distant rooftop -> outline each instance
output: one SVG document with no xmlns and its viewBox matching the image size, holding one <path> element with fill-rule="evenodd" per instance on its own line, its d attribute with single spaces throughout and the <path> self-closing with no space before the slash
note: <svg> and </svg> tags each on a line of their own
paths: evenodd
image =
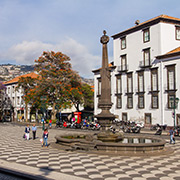
<svg viewBox="0 0 180 180">
<path fill-rule="evenodd" d="M 3 84 L 7 85 L 8 84 L 18 83 L 18 82 L 21 77 L 28 77 L 35 78 L 39 77 L 39 75 L 33 72 L 30 72 L 32 73 L 21 75 L 22 76 L 18 76 L 9 81 L 4 82 Z"/>
</svg>

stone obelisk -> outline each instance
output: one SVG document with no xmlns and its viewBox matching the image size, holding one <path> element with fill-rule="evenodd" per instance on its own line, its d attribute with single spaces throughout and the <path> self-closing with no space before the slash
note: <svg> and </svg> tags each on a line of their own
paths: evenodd
<svg viewBox="0 0 180 180">
<path fill-rule="evenodd" d="M 101 113 L 95 116 L 97 119 L 103 130 L 108 129 L 105 127 L 109 127 L 113 119 L 114 121 L 115 117 L 110 111 L 109 111 L 112 105 L 111 98 L 111 92 L 110 75 L 110 70 L 108 60 L 108 56 L 107 43 L 109 42 L 109 38 L 106 34 L 106 32 L 104 29 L 103 34 L 105 34 L 101 37 L 100 42 L 101 42 L 103 46 L 102 51 L 102 67 L 100 71 L 101 79 L 101 95 L 99 100 L 98 107 L 102 110 Z"/>
</svg>

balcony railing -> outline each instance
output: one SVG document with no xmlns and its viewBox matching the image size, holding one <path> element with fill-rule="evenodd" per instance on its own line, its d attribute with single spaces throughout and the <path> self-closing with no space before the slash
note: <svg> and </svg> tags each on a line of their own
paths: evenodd
<svg viewBox="0 0 180 180">
<path fill-rule="evenodd" d="M 128 71 L 128 67 L 129 69 L 128 65 L 120 65 L 122 66 L 117 66 L 117 70 L 120 72 L 124 72 Z"/>
<path fill-rule="evenodd" d="M 155 86 L 153 89 L 150 85 L 148 88 L 148 90 L 150 93 L 153 92 L 159 92 L 159 88 L 158 85 L 155 89 Z"/>
<path fill-rule="evenodd" d="M 145 68 L 153 66 L 152 65 L 152 61 L 150 59 L 149 62 L 142 60 L 144 61 L 140 61 L 139 64 L 140 69 L 141 68 Z"/>
<path fill-rule="evenodd" d="M 144 93 L 145 93 L 145 90 L 143 89 L 139 89 L 138 86 L 135 90 L 135 91 L 137 94 Z"/>
<path fill-rule="evenodd" d="M 166 84 L 164 87 L 164 91 L 167 92 L 173 91 L 171 92 L 176 91 L 177 91 L 177 89 L 168 87 Z"/>
</svg>

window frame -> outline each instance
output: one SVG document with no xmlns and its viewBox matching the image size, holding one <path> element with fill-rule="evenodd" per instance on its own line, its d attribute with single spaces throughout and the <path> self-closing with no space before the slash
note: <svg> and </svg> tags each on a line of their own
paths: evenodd
<svg viewBox="0 0 180 180">
<path fill-rule="evenodd" d="M 127 97 L 127 108 L 129 109 L 133 109 L 133 95 L 131 94 L 130 93 Z M 131 105 L 130 107 L 129 99 L 131 99 Z"/>
<path fill-rule="evenodd" d="M 147 28 L 143 30 L 143 42 L 146 43 L 150 41 L 150 30 L 151 29 Z M 146 33 L 148 33 L 148 36 L 146 36 Z M 146 37 L 148 37 L 147 41 L 146 38 Z"/>
<path fill-rule="evenodd" d="M 143 92 L 144 92 L 144 75 L 144 71 L 140 71 L 139 73 L 138 71 L 138 93 Z M 140 76 L 142 76 L 142 87 L 143 85 L 142 89 L 143 89 L 141 92 L 140 89 Z"/>
<path fill-rule="evenodd" d="M 127 44 L 126 44 L 126 36 L 119 39 L 121 40 L 121 50 L 126 49 L 127 46 Z M 123 42 L 125 43 L 123 44 Z M 124 45 L 124 46 L 123 46 Z"/>
<path fill-rule="evenodd" d="M 143 49 L 143 63 L 144 67 L 152 66 L 151 65 L 151 57 L 150 48 L 145 48 L 147 49 Z M 149 58 L 148 59 L 148 64 L 146 64 L 147 59 L 146 61 L 145 56 L 146 52 L 147 53 Z"/>
<path fill-rule="evenodd" d="M 166 66 L 167 70 L 167 90 L 169 91 L 172 90 L 170 91 L 175 91 L 176 89 L 176 78 L 175 69 L 175 65 L 168 65 L 170 66 Z M 174 79 L 173 83 L 173 87 L 174 88 L 170 89 L 170 83 L 169 78 L 170 80 L 169 73 L 171 70 L 173 73 L 173 81 Z"/>
<path fill-rule="evenodd" d="M 151 113 L 145 113 L 144 116 L 145 120 L 145 124 L 151 125 L 152 124 L 152 120 Z M 147 123 L 147 117 L 150 117 L 150 122 Z"/>
<path fill-rule="evenodd" d="M 152 92 L 156 92 L 159 91 L 158 85 L 159 87 L 158 76 L 158 68 L 155 69 L 151 69 L 151 90 Z M 156 76 L 156 89 L 154 89 L 155 86 L 153 82 L 155 81 L 153 81 L 153 77 L 154 73 Z"/>
<path fill-rule="evenodd" d="M 127 113 L 123 112 L 122 113 L 122 121 L 128 122 L 126 121 L 128 121 L 128 117 Z M 124 117 L 126 117 L 125 121 L 124 119 L 123 116 Z"/>
<path fill-rule="evenodd" d="M 123 55 L 121 55 L 121 71 L 126 71 L 127 69 L 127 55 L 125 54 Z"/>
<path fill-rule="evenodd" d="M 131 73 L 127 73 L 127 93 L 133 93 L 133 76 L 132 71 Z M 131 89 L 129 89 L 129 79 L 131 79 Z"/>
<path fill-rule="evenodd" d="M 138 97 L 138 108 L 140 109 L 144 109 L 145 107 L 145 103 L 144 94 L 139 94 Z M 143 100 L 142 103 L 143 101 L 142 107 L 140 103 L 140 98 L 143 98 Z"/>
<path fill-rule="evenodd" d="M 158 109 L 159 107 L 159 98 L 158 94 L 152 94 L 151 99 L 151 108 L 154 109 Z M 157 97 L 157 101 L 156 102 L 157 106 L 154 106 L 154 102 L 153 98 L 156 97 Z"/>
<path fill-rule="evenodd" d="M 168 95 L 168 107 L 167 105 L 168 109 L 174 109 L 174 105 L 175 101 L 173 100 L 173 107 L 171 104 L 171 100 L 170 100 L 172 96 L 173 96 L 174 100 L 176 97 L 176 94 L 172 92 L 173 93 L 168 93 L 167 97 Z"/>
<path fill-rule="evenodd" d="M 117 95 L 116 98 L 116 107 L 117 109 L 121 109 L 122 107 L 122 96 L 121 95 Z M 120 103 L 117 101 L 120 100 Z"/>
<path fill-rule="evenodd" d="M 178 39 L 178 34 L 177 34 L 179 30 L 179 34 L 180 32 L 180 26 L 176 26 L 175 33 L 175 38 L 176 40 L 180 40 L 180 34 Z"/>
<path fill-rule="evenodd" d="M 117 75 L 119 76 L 116 76 L 116 94 L 122 94 L 122 82 L 121 75 Z M 119 83 L 118 84 L 118 82 L 119 82 Z"/>
</svg>

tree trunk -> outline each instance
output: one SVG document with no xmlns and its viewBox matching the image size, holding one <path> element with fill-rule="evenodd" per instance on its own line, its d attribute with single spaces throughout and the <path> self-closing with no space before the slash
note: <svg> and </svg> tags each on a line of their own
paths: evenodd
<svg viewBox="0 0 180 180">
<path fill-rule="evenodd" d="M 79 111 L 79 104 L 76 104 L 75 107 L 77 111 L 78 113 Z"/>
<path fill-rule="evenodd" d="M 37 113 L 35 115 L 36 123 L 39 123 L 38 116 L 38 110 L 37 108 L 35 113 Z"/>
<path fill-rule="evenodd" d="M 56 120 L 56 108 L 55 110 L 56 103 L 53 103 L 52 111 L 51 116 L 51 120 Z"/>
<path fill-rule="evenodd" d="M 28 120 L 28 104 L 26 102 L 25 105 L 26 115 L 25 119 L 26 123 Z"/>
</svg>

